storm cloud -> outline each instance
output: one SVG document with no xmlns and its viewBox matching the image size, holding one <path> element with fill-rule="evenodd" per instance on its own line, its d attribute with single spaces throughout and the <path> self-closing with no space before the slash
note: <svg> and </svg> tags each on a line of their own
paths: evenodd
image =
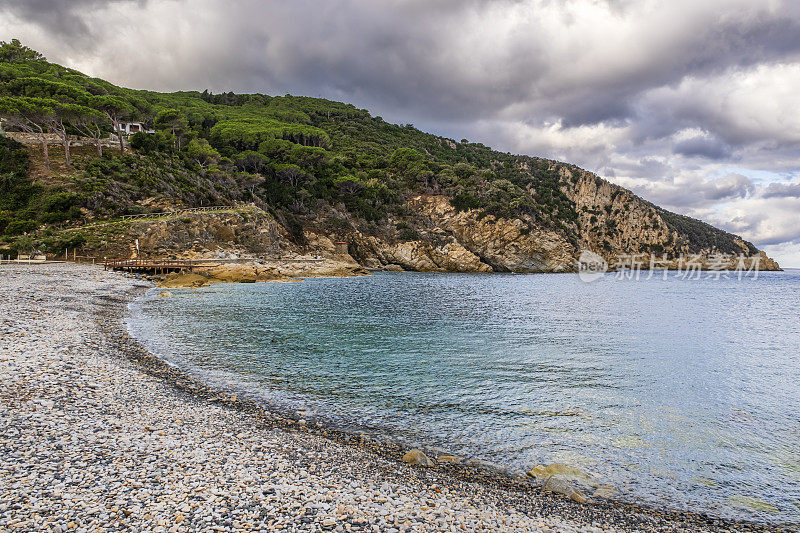
<svg viewBox="0 0 800 533">
<path fill-rule="evenodd" d="M 330 1 L 104 0 L 8 0 L 0 3 L 0 39 L 19 38 L 51 59 L 129 87 L 169 90 L 190 89 L 318 96 L 350 102 L 385 118 L 453 138 L 479 141 L 501 150 L 557 158 L 579 164 L 676 211 L 691 214 L 733 230 L 800 266 L 800 224 L 778 231 L 796 206 L 790 193 L 800 173 L 800 6 L 793 0 L 754 2 L 750 0 L 569 0 L 440 0 L 334 0 Z"/>
</svg>

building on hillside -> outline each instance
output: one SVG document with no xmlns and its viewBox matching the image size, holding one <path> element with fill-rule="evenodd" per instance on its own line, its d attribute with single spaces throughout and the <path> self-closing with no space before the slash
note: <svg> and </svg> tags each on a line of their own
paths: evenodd
<svg viewBox="0 0 800 533">
<path fill-rule="evenodd" d="M 142 132 L 150 134 L 155 133 L 155 129 L 147 129 L 142 122 L 119 122 L 119 128 L 120 132 L 127 135 L 131 135 L 138 132 Z"/>
</svg>

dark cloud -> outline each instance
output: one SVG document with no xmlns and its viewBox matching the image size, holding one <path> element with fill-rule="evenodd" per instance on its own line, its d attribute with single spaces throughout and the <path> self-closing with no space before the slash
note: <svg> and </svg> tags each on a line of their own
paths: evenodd
<svg viewBox="0 0 800 533">
<path fill-rule="evenodd" d="M 504 112 L 518 112 L 526 120 L 562 120 L 567 127 L 624 121 L 635 116 L 637 98 L 650 89 L 676 83 L 688 75 L 700 76 L 775 60 L 800 52 L 800 17 L 788 1 L 782 10 L 736 6 L 701 9 L 678 1 L 652 10 L 649 2 L 577 2 L 570 9 L 552 1 L 521 0 L 419 2 L 414 0 L 379 2 L 339 0 L 323 3 L 307 1 L 163 2 L 151 5 L 144 0 L 20 0 L 5 3 L 7 12 L 64 38 L 65 44 L 78 42 L 95 50 L 109 45 L 114 29 L 104 28 L 97 14 L 114 10 L 114 5 L 138 6 L 142 17 L 125 21 L 125 25 L 150 27 L 147 17 L 157 17 L 160 31 L 176 26 L 167 36 L 181 41 L 176 51 L 148 31 L 141 31 L 139 46 L 149 60 L 169 61 L 174 54 L 184 61 L 171 80 L 162 80 L 180 89 L 183 78 L 197 78 L 197 70 L 208 71 L 208 83 L 222 90 L 258 90 L 257 83 L 298 93 L 355 99 L 388 110 L 389 114 L 411 113 L 440 120 L 488 118 Z M 196 47 L 206 53 L 203 41 L 218 41 L 229 47 L 190 61 L 180 53 Z M 157 14 L 165 6 L 172 7 L 173 18 Z M 204 9 L 210 15 L 198 21 L 193 18 Z"/>
<path fill-rule="evenodd" d="M 793 184 L 752 188 L 743 170 L 766 171 L 800 176 L 800 38 L 800 3 L 793 0 L 718 0 L 661 2 L 657 0 L 456 0 L 425 2 L 420 0 L 240 1 L 208 0 L 0 0 L 0 38 L 18 37 L 52 59 L 126 86 L 163 90 L 196 89 L 318 96 L 350 102 L 394 122 L 410 123 L 448 137 L 474 139 L 499 149 L 556 157 L 602 172 L 653 201 L 711 216 L 715 203 L 779 200 L 794 194 Z M 760 218 L 736 215 L 751 226 L 740 226 L 749 239 L 768 234 Z M 748 204 L 770 218 L 767 204 Z"/>
<path fill-rule="evenodd" d="M 762 195 L 765 198 L 800 198 L 800 183 L 769 183 L 764 189 Z M 799 217 L 800 213 L 798 213 Z"/>
<path fill-rule="evenodd" d="M 5 11 L 23 20 L 31 21 L 54 34 L 65 37 L 65 46 L 70 46 L 76 43 L 86 44 L 97 31 L 92 25 L 86 22 L 86 14 L 110 4 L 118 4 L 122 3 L 135 4 L 144 7 L 148 0 L 24 0 L 18 1 L 6 0 L 0 6 Z"/>
<path fill-rule="evenodd" d="M 635 191 L 641 193 L 660 205 L 675 208 L 682 211 L 689 209 L 701 209 L 715 203 L 748 198 L 756 192 L 756 187 L 751 179 L 740 174 L 733 173 L 716 179 L 703 179 L 680 181 L 645 182 L 633 187 Z"/>
<path fill-rule="evenodd" d="M 717 160 L 730 158 L 731 154 L 731 148 L 716 138 L 696 137 L 695 138 L 687 139 L 677 143 L 673 146 L 673 153 L 682 155 L 688 157 L 700 157 Z"/>
<path fill-rule="evenodd" d="M 755 186 L 751 179 L 740 174 L 730 174 L 722 178 L 701 184 L 700 190 L 706 199 L 712 201 L 727 200 L 739 198 L 744 198 L 752 194 L 755 190 Z"/>
</svg>

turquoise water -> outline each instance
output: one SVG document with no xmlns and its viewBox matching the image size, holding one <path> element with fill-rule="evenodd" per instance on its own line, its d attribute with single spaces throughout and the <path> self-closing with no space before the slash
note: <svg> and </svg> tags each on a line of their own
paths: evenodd
<svg viewBox="0 0 800 533">
<path fill-rule="evenodd" d="M 350 279 L 313 279 L 298 283 L 238 284 L 173 290 L 173 298 L 157 298 L 158 290 L 131 304 L 130 331 L 154 352 L 210 382 L 298 412 L 301 417 L 368 429 L 412 445 L 438 446 L 457 454 L 485 459 L 517 471 L 555 462 L 571 463 L 620 488 L 622 499 L 734 517 L 776 522 L 800 522 L 800 272 L 761 273 L 757 279 L 729 280 L 618 280 L 611 273 L 592 285 L 580 281 L 576 275 L 484 275 L 389 273 Z M 759 499 L 767 508 L 742 496 Z"/>
</svg>

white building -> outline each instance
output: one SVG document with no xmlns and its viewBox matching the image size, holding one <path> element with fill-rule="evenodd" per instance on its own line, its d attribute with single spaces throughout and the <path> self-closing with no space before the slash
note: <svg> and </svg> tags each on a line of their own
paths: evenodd
<svg viewBox="0 0 800 533">
<path fill-rule="evenodd" d="M 155 133 L 155 129 L 146 129 L 143 123 L 137 122 L 119 122 L 119 131 L 125 134 L 130 135 L 138 132 Z"/>
</svg>

